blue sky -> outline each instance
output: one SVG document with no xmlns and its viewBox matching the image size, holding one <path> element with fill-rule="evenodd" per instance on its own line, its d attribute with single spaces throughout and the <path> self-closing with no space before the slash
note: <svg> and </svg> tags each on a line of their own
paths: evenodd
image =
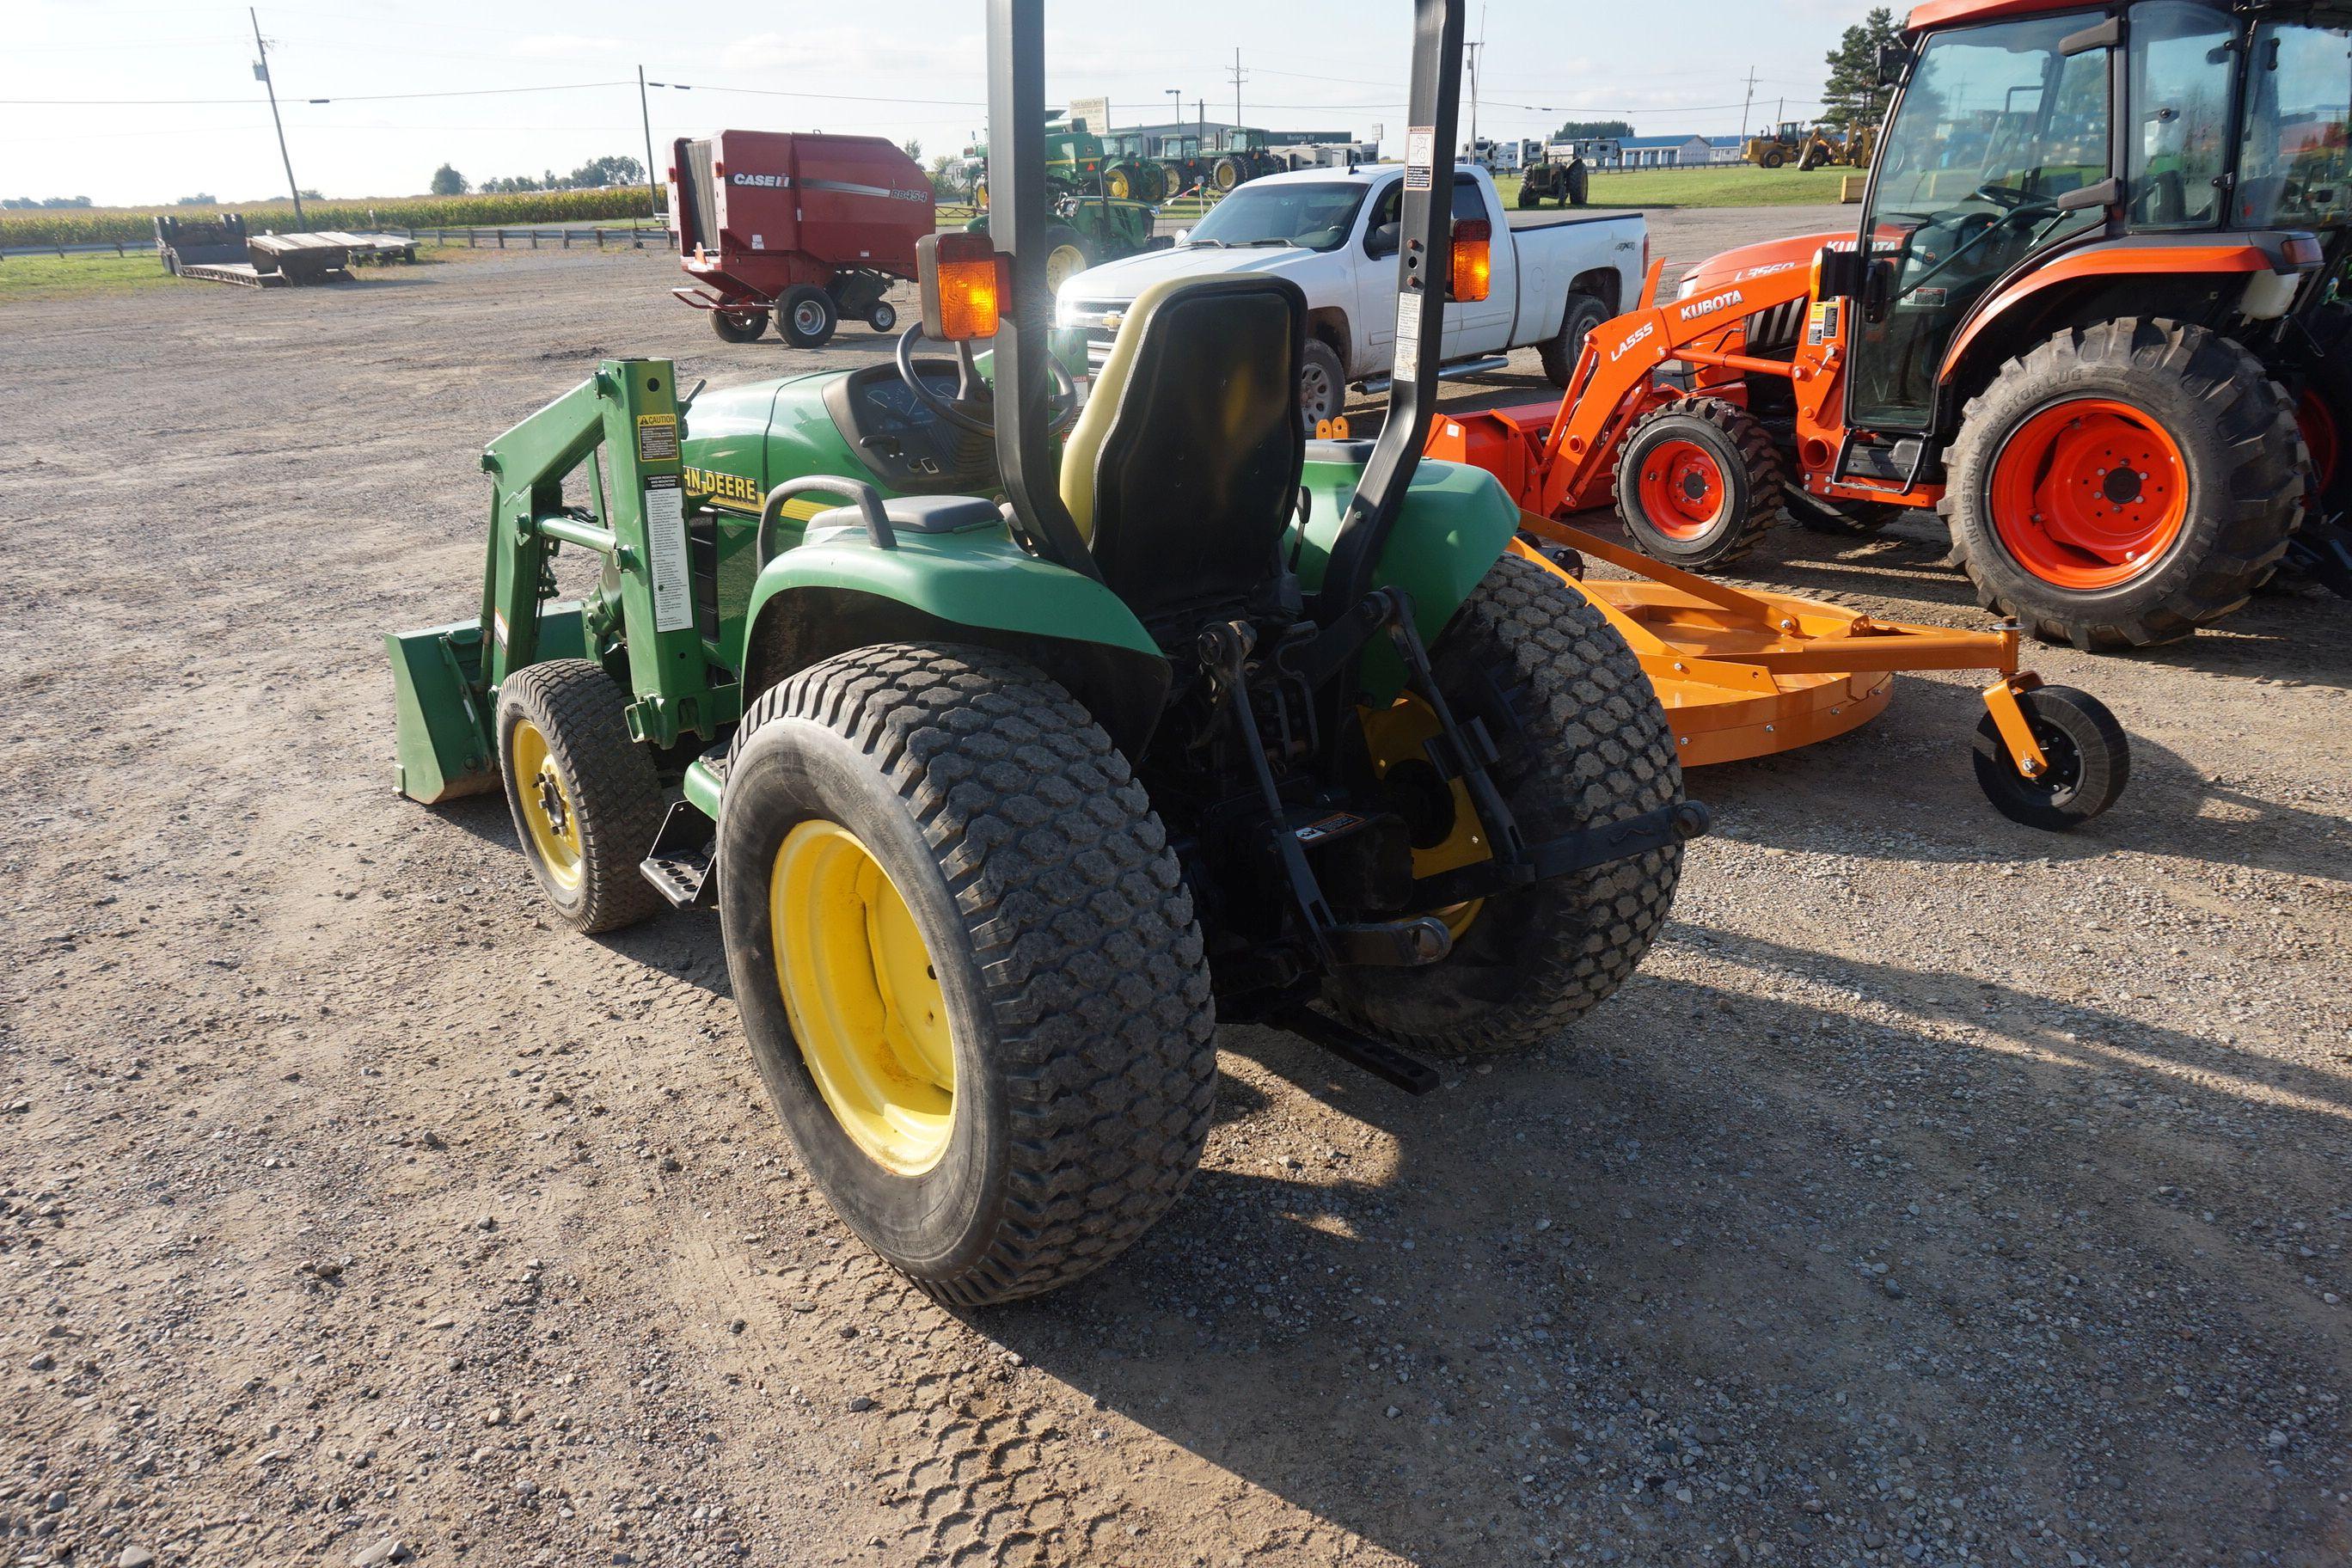
<svg viewBox="0 0 2352 1568">
<path fill-rule="evenodd" d="M 276 0 L 260 5 L 299 180 L 332 196 L 415 194 L 445 159 L 471 177 L 568 169 L 605 152 L 643 155 L 635 72 L 695 88 L 652 94 L 655 142 L 723 127 L 832 130 L 919 138 L 927 154 L 960 150 L 982 123 L 982 8 L 973 0 L 896 0 L 887 5 L 704 3 L 658 5 L 603 0 Z M 0 195 L 89 195 L 102 204 L 147 204 L 205 191 L 235 201 L 285 194 L 243 5 L 5 0 L 9 40 L 0 65 Z M 1839 0 L 1655 0 L 1648 5 L 1486 0 L 1479 129 L 1487 135 L 1541 135 L 1565 118 L 1622 112 L 1643 133 L 1737 132 L 1749 70 L 1759 77 L 1751 122 L 1768 121 L 1784 95 L 1791 119 L 1812 109 L 1826 51 L 1865 5 Z M 1114 125 L 1164 116 L 1171 87 L 1217 118 L 1232 118 L 1234 48 L 1242 48 L 1242 119 L 1275 128 L 1384 128 L 1393 141 L 1402 123 L 1411 15 L 1405 0 L 1195 0 L 1160 5 L 1099 0 L 1048 5 L 1050 89 L 1058 96 L 1109 96 Z M 362 94 L 471 94 L 365 100 Z M 138 100 L 35 104 L 32 100 Z"/>
</svg>

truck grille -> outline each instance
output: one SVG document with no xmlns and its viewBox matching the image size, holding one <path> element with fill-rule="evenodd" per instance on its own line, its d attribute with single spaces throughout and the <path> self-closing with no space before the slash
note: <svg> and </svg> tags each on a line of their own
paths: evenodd
<svg viewBox="0 0 2352 1568">
<path fill-rule="evenodd" d="M 1084 331 L 1089 367 L 1098 368 L 1108 358 L 1118 328 L 1129 305 L 1129 301 L 1080 300 L 1060 320 L 1065 328 Z"/>
</svg>

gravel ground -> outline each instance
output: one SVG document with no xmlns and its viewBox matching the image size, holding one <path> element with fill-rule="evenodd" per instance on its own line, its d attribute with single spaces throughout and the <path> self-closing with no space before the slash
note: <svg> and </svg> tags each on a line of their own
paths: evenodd
<svg viewBox="0 0 2352 1568">
<path fill-rule="evenodd" d="M 550 929 L 495 798 L 425 811 L 393 794 L 383 631 L 465 615 L 478 593 L 482 444 L 614 353 L 667 353 L 721 384 L 884 352 L 857 328 L 820 356 L 723 344 L 670 300 L 661 258 L 512 253 L 269 294 L 189 286 L 90 306 L 0 308 L 0 548 L 16 591 L 0 668 L 18 717 L 1 759 L 0 929 L 0 1525 L 12 1562 L 624 1563 L 1728 1563 L 2339 1564 L 2352 1550 L 2345 1398 L 2352 837 L 2345 821 L 2352 605 L 2276 595 L 2188 646 L 2109 660 L 2043 650 L 2040 668 L 2106 697 L 2137 737 L 2131 793 L 2076 837 L 2043 837 L 1992 816 L 1969 777 L 1969 677 L 1907 677 L 1890 712 L 1844 742 L 1694 775 L 1720 830 L 1693 847 L 1675 924 L 1633 984 L 1549 1049 L 1447 1070 L 1444 1091 L 1412 1101 L 1276 1032 L 1225 1030 L 1217 1129 L 1190 1196 L 1119 1264 L 1044 1302 L 958 1317 L 911 1292 L 833 1220 L 784 1144 L 737 1033 L 714 921 L 681 914 L 604 941 Z M 1979 623 L 1926 519 L 1853 547 L 1785 531 L 1756 574 L 1888 614 Z M 1820 221 L 1787 212 L 1664 216 L 1660 247 L 1680 256 Z"/>
</svg>

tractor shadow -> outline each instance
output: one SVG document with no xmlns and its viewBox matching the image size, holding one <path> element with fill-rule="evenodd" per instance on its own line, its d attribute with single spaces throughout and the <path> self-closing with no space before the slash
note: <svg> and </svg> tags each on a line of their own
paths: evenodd
<svg viewBox="0 0 2352 1568">
<path fill-rule="evenodd" d="M 1073 1389 L 1223 1472 L 1181 1490 L 1228 1499 L 1234 1554 L 1339 1561 L 1352 1534 L 1418 1564 L 1528 1563 L 1571 1546 L 1647 1561 L 1708 1561 L 1733 1527 L 1806 1560 L 1851 1560 L 1899 1506 L 1864 1489 L 1864 1477 L 2002 1450 L 2015 1462 L 2007 1503 L 1978 1522 L 2022 1542 L 2028 1519 L 2112 1505 L 2105 1485 L 2065 1457 L 2095 1443 L 2122 1383 L 2149 1468 L 2133 1500 L 2183 1544 L 2258 1533 L 2265 1474 L 2256 1449 L 2160 1390 L 2210 1374 L 2211 1347 L 2140 1333 L 2138 1298 L 2156 1284 L 2299 1371 L 2330 1363 L 2333 1329 L 2292 1261 L 2200 1215 L 2202 1177 L 2229 1171 L 2295 1207 L 2333 1202 L 2328 1148 L 2352 1113 L 2346 1080 L 1958 972 L 1822 955 L 1721 930 L 1675 929 L 1661 956 L 1695 980 L 1641 979 L 1559 1049 L 1445 1067 L 1442 1091 L 1412 1100 L 1275 1031 L 1224 1030 L 1228 1083 L 1287 1081 L 1318 1103 L 1224 1116 L 1188 1198 L 1120 1264 L 1045 1301 L 972 1315 L 974 1325 Z M 2132 1343 L 2124 1362 L 2093 1348 L 2015 1376 L 2019 1299 L 2048 1289 L 2083 1318 L 2082 1343 Z M 1888 1005 L 1884 1024 L 1772 994 L 1799 984 L 1862 992 Z M 1312 1517 L 1255 1507 L 1235 1478 Z M 1909 1082 L 1903 1104 L 1882 1097 L 1891 1065 Z M 1798 1506 L 1818 1486 L 1827 1515 Z"/>
</svg>

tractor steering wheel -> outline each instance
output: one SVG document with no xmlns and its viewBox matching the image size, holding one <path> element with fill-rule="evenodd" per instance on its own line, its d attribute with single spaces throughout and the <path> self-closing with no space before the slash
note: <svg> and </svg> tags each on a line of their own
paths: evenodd
<svg viewBox="0 0 2352 1568">
<path fill-rule="evenodd" d="M 992 438 L 996 433 L 993 420 L 970 411 L 993 408 L 993 395 L 988 381 L 979 374 L 969 342 L 955 342 L 959 369 L 958 387 L 952 397 L 941 397 L 920 374 L 914 359 L 914 345 L 928 336 L 919 321 L 898 338 L 895 363 L 902 381 L 921 405 L 953 427 L 979 437 Z M 1061 363 L 1049 353 L 1045 358 L 1053 381 L 1048 405 L 1048 435 L 1059 435 L 1073 422 L 1079 409 L 1075 385 Z"/>
</svg>

